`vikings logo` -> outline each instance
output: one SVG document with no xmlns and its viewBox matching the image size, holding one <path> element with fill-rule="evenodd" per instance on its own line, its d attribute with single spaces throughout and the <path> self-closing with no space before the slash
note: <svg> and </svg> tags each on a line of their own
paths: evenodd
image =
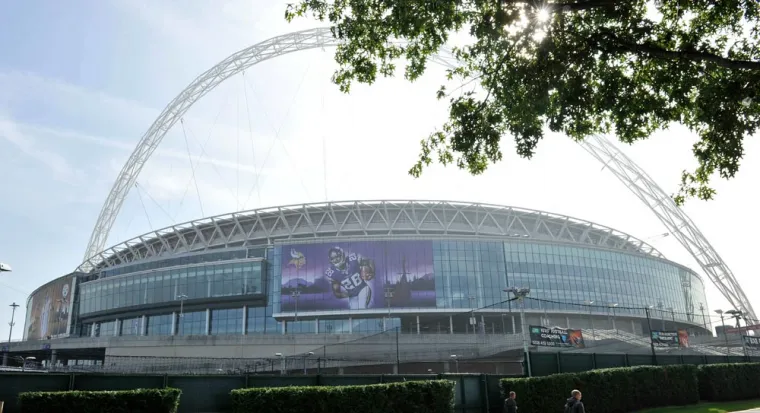
<svg viewBox="0 0 760 413">
<path fill-rule="evenodd" d="M 290 254 L 291 258 L 288 264 L 290 267 L 290 265 L 294 266 L 297 270 L 302 268 L 306 263 L 306 260 L 304 254 L 293 249 L 291 249 Z"/>
</svg>

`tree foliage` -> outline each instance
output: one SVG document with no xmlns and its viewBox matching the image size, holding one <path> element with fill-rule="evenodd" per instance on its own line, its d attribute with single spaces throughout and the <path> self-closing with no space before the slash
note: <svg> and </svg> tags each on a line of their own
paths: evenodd
<svg viewBox="0 0 760 413">
<path fill-rule="evenodd" d="M 419 159 L 409 172 L 416 177 L 435 160 L 479 174 L 503 157 L 499 141 L 505 133 L 514 137 L 518 154 L 530 159 L 547 129 L 580 140 L 592 134 L 613 133 L 625 144 L 639 141 L 678 122 L 700 137 L 692 150 L 699 166 L 683 172 L 680 189 L 674 198 L 679 204 L 692 197 L 711 199 L 715 192 L 710 185 L 710 177 L 734 178 L 743 156 L 743 139 L 757 131 L 760 111 L 760 0 L 399 0 L 306 0 L 287 6 L 286 19 L 309 15 L 331 23 L 333 35 L 342 41 L 334 55 L 339 67 L 332 79 L 346 93 L 354 82 L 371 84 L 380 76 L 393 76 L 397 63 L 405 61 L 405 77 L 412 82 L 425 72 L 429 59 L 456 33 L 468 33 L 469 44 L 452 49 L 459 65 L 448 73 L 449 79 L 480 82 L 478 90 L 450 93 L 442 86 L 437 98 L 450 100 L 449 121 L 421 142 Z"/>
</svg>

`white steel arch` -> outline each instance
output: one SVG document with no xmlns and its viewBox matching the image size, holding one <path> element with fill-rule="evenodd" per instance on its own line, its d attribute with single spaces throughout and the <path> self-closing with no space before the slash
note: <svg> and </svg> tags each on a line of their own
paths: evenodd
<svg viewBox="0 0 760 413">
<path fill-rule="evenodd" d="M 329 28 L 317 28 L 287 34 L 271 38 L 233 54 L 199 76 L 168 104 L 141 139 L 119 174 L 102 208 L 88 244 L 83 261 L 78 270 L 85 271 L 92 269 L 91 261 L 103 250 L 114 222 L 129 191 L 135 183 L 144 165 L 168 131 L 187 111 L 198 100 L 225 80 L 263 61 L 302 50 L 337 46 L 338 40 L 333 37 Z M 581 142 L 581 146 L 606 166 L 643 202 L 648 206 L 668 229 L 694 257 L 711 280 L 728 301 L 737 309 L 743 311 L 749 319 L 756 320 L 756 316 L 748 300 L 731 271 L 695 225 L 673 201 L 644 171 L 600 135 Z M 454 67 L 454 60 L 449 50 L 442 50 L 430 60 L 447 67 Z"/>
</svg>

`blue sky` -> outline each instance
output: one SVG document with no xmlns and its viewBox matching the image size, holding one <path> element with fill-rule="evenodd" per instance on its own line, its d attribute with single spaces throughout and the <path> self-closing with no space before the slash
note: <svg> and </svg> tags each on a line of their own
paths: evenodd
<svg viewBox="0 0 760 413">
<path fill-rule="evenodd" d="M 443 120 L 446 108 L 433 99 L 442 75 L 440 67 L 413 85 L 400 79 L 382 80 L 374 87 L 356 87 L 350 96 L 341 95 L 328 81 L 333 67 L 329 51 L 314 50 L 267 61 L 224 83 L 192 108 L 185 116 L 186 129 L 174 126 L 138 178 L 141 190 L 132 190 L 110 235 L 109 245 L 173 223 L 244 208 L 325 200 L 399 198 L 453 199 L 496 203 L 546 210 L 596 221 L 646 239 L 666 231 L 652 213 L 578 146 L 561 136 L 548 136 L 532 162 L 517 158 L 506 141 L 505 161 L 482 176 L 474 178 L 454 169 L 432 168 L 419 181 L 405 175 L 417 152 L 418 141 Z M 71 271 L 79 264 L 100 208 L 123 163 L 160 111 L 196 76 L 235 51 L 287 32 L 321 25 L 307 20 L 288 25 L 283 18 L 285 1 L 204 0 L 170 1 L 148 0 L 7 1 L 0 20 L 0 260 L 11 264 L 15 271 L 0 278 L 0 337 L 7 335 L 11 301 L 24 305 L 27 294 L 43 283 Z M 693 202 L 685 208 L 741 280 L 746 291 L 758 291 L 753 248 L 760 225 L 755 218 L 760 151 L 756 140 L 747 144 L 747 159 L 737 180 L 718 183 L 719 197 L 714 203 Z M 693 165 L 689 151 L 695 137 L 677 126 L 625 151 L 670 193 L 676 189 L 681 169 Z M 695 263 L 670 236 L 651 242 L 670 258 L 696 269 Z M 711 308 L 726 306 L 711 285 Z M 20 337 L 24 311 L 17 315 L 14 337 Z"/>
</svg>

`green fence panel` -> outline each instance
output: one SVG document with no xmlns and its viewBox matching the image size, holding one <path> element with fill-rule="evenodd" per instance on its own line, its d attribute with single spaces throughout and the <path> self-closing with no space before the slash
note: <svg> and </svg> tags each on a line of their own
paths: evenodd
<svg viewBox="0 0 760 413">
<path fill-rule="evenodd" d="M 323 376 L 320 381 L 320 385 L 331 386 L 360 385 L 381 384 L 383 376 L 370 376 L 362 375 L 348 376 L 344 375 L 342 376 Z"/>
<path fill-rule="evenodd" d="M 704 356 L 698 355 L 683 355 L 682 358 L 683 364 L 698 365 L 706 364 L 706 360 Z"/>
<path fill-rule="evenodd" d="M 597 369 L 601 369 L 623 367 L 627 367 L 627 359 L 625 354 L 597 354 L 596 357 L 595 364 Z"/>
<path fill-rule="evenodd" d="M 530 357 L 532 372 L 532 376 L 545 376 L 560 373 L 558 357 L 558 353 L 535 353 L 531 352 Z"/>
<path fill-rule="evenodd" d="M 682 364 L 682 360 L 680 355 L 657 355 L 658 366 L 659 365 L 678 365 Z"/>
<path fill-rule="evenodd" d="M 115 390 L 129 390 L 141 388 L 164 388 L 164 376 L 156 375 L 112 375 L 114 376 L 75 374 L 73 381 L 73 390 L 92 391 Z"/>
<path fill-rule="evenodd" d="M 247 387 L 276 387 L 299 386 L 314 386 L 319 384 L 322 376 L 269 376 L 249 375 L 247 381 Z"/>
<path fill-rule="evenodd" d="M 706 360 L 706 364 L 716 364 L 727 363 L 729 359 L 725 356 L 707 355 L 709 356 L 705 356 Z"/>
<path fill-rule="evenodd" d="M 5 374 L 0 372 L 0 401 L 4 401 L 4 408 L 3 413 L 15 413 L 19 411 L 17 403 L 17 397 L 19 393 L 33 391 L 64 391 L 69 390 L 71 374 L 57 374 L 13 373 Z"/>
<path fill-rule="evenodd" d="M 628 354 L 628 362 L 629 366 L 651 365 L 655 365 L 655 364 L 651 355 L 632 355 Z"/>
<path fill-rule="evenodd" d="M 195 413 L 200 412 L 212 412 L 219 413 L 231 411 L 231 401 L 230 394 L 231 390 L 245 387 L 245 376 L 168 376 L 167 381 L 167 386 L 182 390 L 182 394 L 180 400 L 179 413 L 191 412 Z"/>
<path fill-rule="evenodd" d="M 594 363 L 593 354 L 585 353 L 563 353 L 557 353 L 559 360 L 559 368 L 561 373 L 568 373 L 588 371 L 594 369 Z"/>
</svg>

